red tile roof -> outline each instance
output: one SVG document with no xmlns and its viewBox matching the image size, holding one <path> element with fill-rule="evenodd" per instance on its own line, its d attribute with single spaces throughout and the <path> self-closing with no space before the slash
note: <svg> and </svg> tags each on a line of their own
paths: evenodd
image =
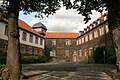
<svg viewBox="0 0 120 80">
<path fill-rule="evenodd" d="M 44 36 L 41 36 L 38 32 L 33 29 L 31 28 L 33 27 L 31 27 L 26 23 L 23 21 L 19 19 L 18 22 L 19 27 L 28 31 L 36 35 L 43 37 Z"/>
<path fill-rule="evenodd" d="M 45 35 L 46 33 L 45 38 L 77 38 L 79 35 L 79 33 L 71 32 L 46 32 Z"/>
</svg>

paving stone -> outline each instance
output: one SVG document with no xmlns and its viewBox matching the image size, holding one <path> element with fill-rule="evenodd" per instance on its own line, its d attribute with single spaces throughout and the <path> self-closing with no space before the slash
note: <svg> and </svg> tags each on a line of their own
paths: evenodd
<svg viewBox="0 0 120 80">
<path fill-rule="evenodd" d="M 28 80 L 112 80 L 111 76 L 107 74 L 111 71 L 116 69 L 115 68 L 114 66 L 106 65 L 87 65 L 75 64 L 77 65 L 71 64 L 56 64 L 52 65 L 52 64 L 49 65 L 45 64 L 45 65 L 44 64 L 40 65 L 36 65 L 36 70 L 31 68 L 33 68 L 32 66 L 34 65 L 32 65 L 30 70 L 30 66 L 27 73 L 25 70 L 23 72 L 29 75 L 32 74 L 34 74 L 33 77 L 32 77 Z M 43 66 L 44 66 L 44 68 L 40 67 Z M 47 71 L 44 71 L 45 70 Z M 35 75 L 36 74 L 38 75 Z"/>
</svg>

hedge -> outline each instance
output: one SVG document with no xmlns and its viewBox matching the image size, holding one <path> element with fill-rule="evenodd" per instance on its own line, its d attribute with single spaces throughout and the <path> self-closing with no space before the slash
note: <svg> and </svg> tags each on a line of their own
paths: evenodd
<svg viewBox="0 0 120 80">
<path fill-rule="evenodd" d="M 26 63 L 43 63 L 47 62 L 47 57 L 45 56 L 22 56 L 21 61 L 23 64 Z"/>
</svg>

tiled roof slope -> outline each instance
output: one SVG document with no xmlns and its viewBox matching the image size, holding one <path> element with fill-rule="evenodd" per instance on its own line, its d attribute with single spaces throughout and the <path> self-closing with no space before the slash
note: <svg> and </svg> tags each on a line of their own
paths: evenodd
<svg viewBox="0 0 120 80">
<path fill-rule="evenodd" d="M 38 32 L 33 29 L 31 28 L 33 27 L 31 27 L 23 21 L 19 19 L 18 22 L 19 27 L 28 31 L 38 36 L 42 37 L 44 36 L 41 36 Z"/>
<path fill-rule="evenodd" d="M 77 38 L 79 35 L 79 33 L 71 32 L 46 32 L 45 35 L 46 33 L 45 38 Z"/>
</svg>

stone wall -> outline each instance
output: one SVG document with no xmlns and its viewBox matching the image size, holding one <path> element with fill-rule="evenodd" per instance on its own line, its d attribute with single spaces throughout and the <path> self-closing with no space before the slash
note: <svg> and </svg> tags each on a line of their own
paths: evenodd
<svg viewBox="0 0 120 80">
<path fill-rule="evenodd" d="M 22 56 L 27 55 L 27 56 L 32 55 L 44 55 L 44 49 L 35 47 L 33 46 L 26 45 L 24 44 L 20 44 L 20 51 L 22 55 Z M 4 40 L 0 39 L 0 57 L 6 57 L 7 49 L 7 42 L 8 44 L 7 40 Z"/>
<path fill-rule="evenodd" d="M 79 62 L 83 62 L 81 61 L 92 63 L 94 62 L 93 57 L 93 53 L 96 49 L 96 48 L 104 46 L 106 47 L 108 53 L 110 50 L 109 49 L 115 50 L 114 49 L 112 41 L 112 36 L 108 33 L 106 34 L 101 36 L 90 41 L 84 43 L 80 45 L 77 45 L 78 55 L 79 53 L 78 57 L 79 55 Z M 86 55 L 85 57 L 85 53 L 86 51 Z M 81 55 L 83 56 L 80 56 Z"/>
<path fill-rule="evenodd" d="M 50 55 L 50 51 L 54 51 L 53 50 L 55 51 L 55 56 L 51 56 L 53 60 L 51 61 L 60 62 L 65 62 L 69 61 L 67 62 L 72 61 L 72 56 L 73 54 L 76 50 L 76 39 L 45 39 L 45 52 L 49 57 Z M 71 45 L 66 45 L 66 40 L 71 40 Z M 52 45 L 52 40 L 56 40 L 56 45 Z M 68 55 L 66 55 L 65 51 L 67 50 L 68 51 Z"/>
</svg>

